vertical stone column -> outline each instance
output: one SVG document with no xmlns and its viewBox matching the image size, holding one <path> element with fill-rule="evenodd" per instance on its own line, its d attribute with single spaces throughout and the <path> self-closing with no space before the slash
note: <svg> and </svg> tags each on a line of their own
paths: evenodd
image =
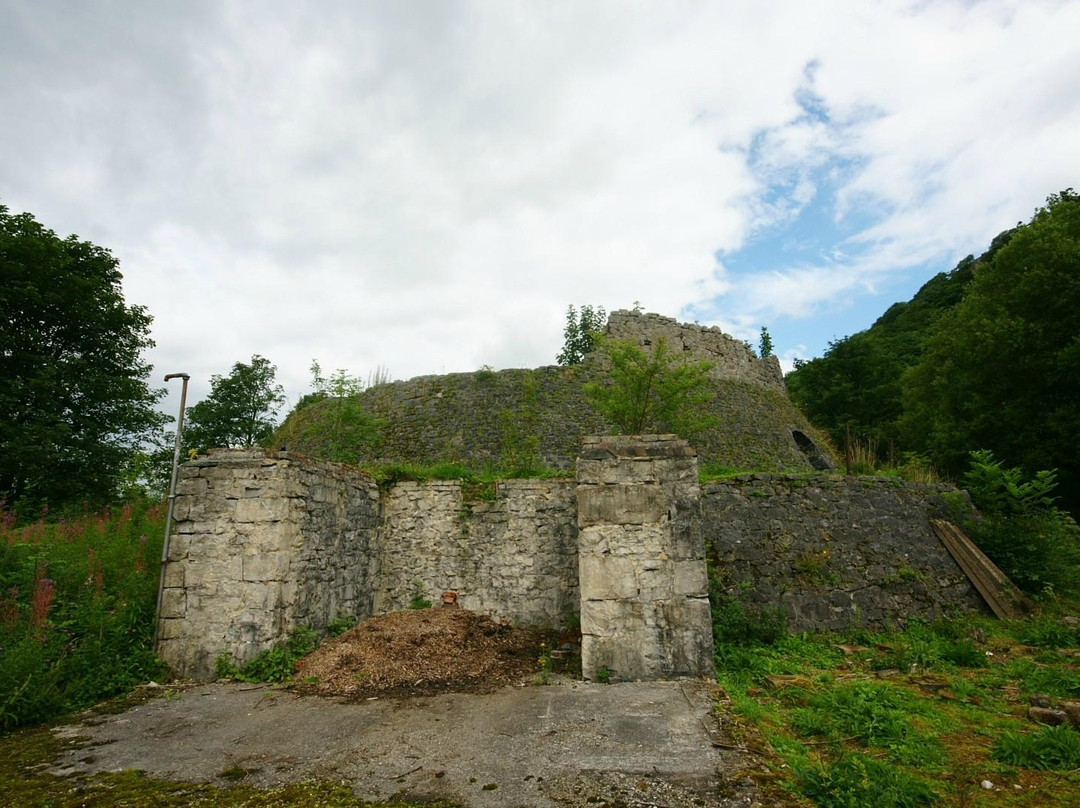
<svg viewBox="0 0 1080 808">
<path fill-rule="evenodd" d="M 583 674 L 593 680 L 605 668 L 613 679 L 655 680 L 677 676 L 714 676 L 713 648 L 696 452 L 674 435 L 619 437 L 586 437 L 577 464 L 577 490 Z"/>
</svg>

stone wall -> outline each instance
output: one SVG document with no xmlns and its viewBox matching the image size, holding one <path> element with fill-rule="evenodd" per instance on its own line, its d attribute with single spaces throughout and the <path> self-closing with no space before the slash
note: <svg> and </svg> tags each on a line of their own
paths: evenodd
<svg viewBox="0 0 1080 808">
<path fill-rule="evenodd" d="M 170 544 L 159 632 L 159 654 L 178 675 L 202 678 L 211 675 L 217 654 L 228 651 L 237 662 L 245 662 L 304 624 L 321 630 L 339 614 L 370 616 L 377 564 L 371 541 L 378 523 L 379 495 L 373 480 L 341 465 L 294 461 L 286 455 L 257 452 L 223 452 L 183 465 L 178 481 L 174 528 Z"/>
<path fill-rule="evenodd" d="M 378 385 L 361 393 L 362 407 L 381 421 L 381 443 L 361 450 L 363 462 L 431 464 L 446 461 L 463 461 L 478 467 L 493 465 L 509 468 L 531 459 L 557 469 L 572 469 L 584 435 L 608 434 L 612 428 L 592 407 L 584 390 L 587 384 L 606 380 L 602 354 L 592 353 L 580 365 L 425 376 Z M 740 469 L 775 471 L 811 471 L 812 465 L 796 442 L 793 432 L 806 433 L 829 451 L 814 429 L 788 399 L 777 358 L 758 359 L 746 345 L 716 329 L 687 324 L 657 315 L 618 311 L 611 314 L 608 327 L 611 336 L 648 347 L 663 337 L 674 352 L 684 352 L 713 364 L 711 412 L 718 426 L 694 441 L 700 461 Z M 321 410 L 317 404 L 291 417 L 319 419 Z M 317 455 L 318 447 L 292 443 L 288 448 Z"/>
<path fill-rule="evenodd" d="M 610 314 L 606 332 L 612 338 L 631 341 L 642 347 L 652 347 L 662 338 L 673 353 L 691 352 L 694 357 L 710 362 L 712 366 L 711 375 L 718 380 L 731 380 L 749 383 L 786 393 L 782 370 L 776 355 L 760 359 L 746 343 L 726 334 L 717 327 L 706 327 L 678 322 L 674 319 L 656 314 L 624 310 L 618 310 Z"/>
<path fill-rule="evenodd" d="M 461 607 L 521 624 L 554 627 L 564 626 L 579 609 L 577 565 L 577 527 L 574 505 L 575 483 L 570 480 L 508 480 L 477 490 L 453 481 L 399 483 L 386 493 L 378 542 L 381 549 L 380 577 L 374 606 L 378 612 L 405 609 L 416 595 L 436 602 L 443 591 L 456 591 Z"/>
<path fill-rule="evenodd" d="M 199 678 L 211 677 L 216 657 L 223 652 L 240 664 L 282 641 L 301 624 L 320 630 L 341 614 L 363 619 L 377 613 L 406 608 L 417 594 L 435 602 L 445 590 L 457 590 L 462 607 L 524 625 L 564 626 L 578 610 L 575 486 L 571 480 L 513 480 L 473 491 L 459 481 L 403 482 L 381 491 L 369 476 L 344 465 L 320 463 L 283 453 L 221 451 L 180 467 L 175 524 L 166 571 L 162 617 L 159 624 L 159 654 L 178 675 Z"/>
<path fill-rule="evenodd" d="M 949 517 L 945 494 L 964 504 L 967 495 L 948 486 L 907 483 L 891 478 L 757 474 L 741 476 L 705 486 L 703 494 L 705 537 L 713 567 L 726 583 L 728 592 L 743 598 L 756 608 L 780 607 L 796 630 L 833 630 L 859 624 L 874 627 L 903 623 L 909 617 L 932 619 L 952 613 L 985 609 L 979 596 L 933 532 L 929 522 L 932 516 Z"/>
<path fill-rule="evenodd" d="M 607 678 L 651 680 L 684 676 L 714 676 L 713 645 L 704 542 L 702 536 L 698 466 L 694 450 L 684 441 L 668 436 L 586 438 L 577 466 L 577 508 L 583 675 L 588 679 Z"/>
<path fill-rule="evenodd" d="M 512 480 L 485 487 L 449 481 L 399 483 L 382 490 L 362 471 L 279 453 L 222 451 L 181 467 L 159 630 L 159 654 L 181 676 L 208 678 L 220 653 L 245 662 L 305 624 L 320 630 L 341 613 L 358 619 L 406 606 L 418 594 L 435 602 L 443 591 L 455 590 L 463 607 L 523 624 L 560 625 L 580 609 L 586 674 L 593 677 L 601 666 L 632 678 L 704 673 L 711 659 L 703 559 L 706 553 L 732 592 L 758 606 L 782 606 L 797 630 L 839 629 L 856 623 L 871 626 L 982 608 L 980 599 L 931 530 L 929 518 L 946 510 L 947 487 L 908 484 L 893 479 L 808 475 L 746 475 L 699 487 L 694 452 L 682 440 L 587 439 L 576 480 Z"/>
</svg>

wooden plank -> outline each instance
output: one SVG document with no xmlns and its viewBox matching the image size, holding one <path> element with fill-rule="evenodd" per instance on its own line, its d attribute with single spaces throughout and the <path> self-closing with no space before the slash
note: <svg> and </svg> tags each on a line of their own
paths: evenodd
<svg viewBox="0 0 1080 808">
<path fill-rule="evenodd" d="M 1005 577 L 956 526 L 945 521 L 935 526 L 940 538 L 995 614 L 1001 619 L 1016 616 L 1008 591 L 1010 585 Z"/>
<path fill-rule="evenodd" d="M 958 526 L 945 520 L 932 519 L 931 524 L 938 537 L 993 612 L 999 619 L 1014 619 L 1023 615 L 1025 598 L 1022 593 Z"/>
</svg>

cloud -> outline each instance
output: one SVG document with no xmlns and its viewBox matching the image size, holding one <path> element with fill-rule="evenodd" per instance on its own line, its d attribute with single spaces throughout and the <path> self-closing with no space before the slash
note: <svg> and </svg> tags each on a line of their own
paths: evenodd
<svg viewBox="0 0 1080 808">
<path fill-rule="evenodd" d="M 259 352 L 274 361 L 294 399 L 305 387 L 310 359 L 362 375 L 382 364 L 395 376 L 553 362 L 567 303 L 631 306 L 717 323 L 751 339 L 765 317 L 809 318 L 848 306 L 905 268 L 974 251 L 1076 175 L 1080 58 L 1069 34 L 1080 27 L 1077 5 L 1049 3 L 862 4 L 853 0 L 823 7 L 797 2 L 651 5 L 468 3 L 320 4 L 317 13 L 282 3 L 185 4 L 175 8 L 124 4 L 90 10 L 50 2 L 0 7 L 0 95 L 9 123 L 0 132 L 0 199 L 53 227 L 110 247 L 121 258 L 128 298 L 151 308 L 158 345 L 150 358 L 162 369 L 192 372 L 196 401 L 207 377 Z M 733 273 L 731 258 L 768 239 L 796 252 Z M 836 232 L 803 233 L 798 223 L 819 214 Z"/>
</svg>

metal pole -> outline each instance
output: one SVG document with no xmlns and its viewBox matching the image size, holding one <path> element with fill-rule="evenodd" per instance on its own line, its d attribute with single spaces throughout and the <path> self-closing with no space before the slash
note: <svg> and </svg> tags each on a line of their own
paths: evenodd
<svg viewBox="0 0 1080 808">
<path fill-rule="evenodd" d="M 167 382 L 174 378 L 182 378 L 181 400 L 177 425 L 174 452 L 168 498 L 168 506 L 161 560 L 158 595 L 155 616 L 153 645 L 156 651 L 158 644 L 161 615 L 163 601 L 166 565 L 168 560 L 171 529 L 174 511 L 179 461 L 182 443 L 182 433 L 186 402 L 187 387 L 190 376 L 186 373 L 167 374 L 163 379 Z"/>
</svg>

